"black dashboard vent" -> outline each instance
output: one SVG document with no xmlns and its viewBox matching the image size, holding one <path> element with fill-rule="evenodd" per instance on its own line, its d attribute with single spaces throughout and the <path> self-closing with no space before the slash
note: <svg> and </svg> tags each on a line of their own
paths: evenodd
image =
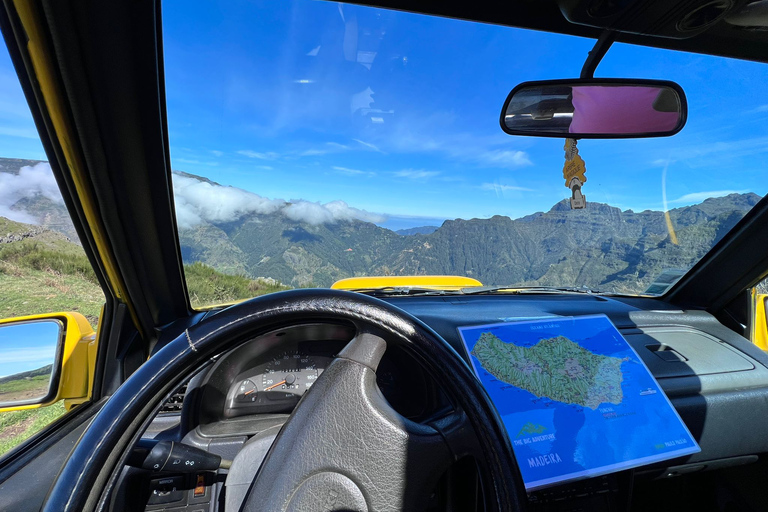
<svg viewBox="0 0 768 512">
<path fill-rule="evenodd" d="M 182 406 L 186 392 L 187 386 L 186 384 L 177 389 L 176 391 L 163 405 L 160 409 L 159 414 L 169 413 L 177 413 L 181 412 Z"/>
</svg>

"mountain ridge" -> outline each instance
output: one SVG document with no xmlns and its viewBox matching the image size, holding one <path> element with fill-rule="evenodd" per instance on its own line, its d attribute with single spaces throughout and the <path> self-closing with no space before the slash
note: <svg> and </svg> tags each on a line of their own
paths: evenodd
<svg viewBox="0 0 768 512">
<path fill-rule="evenodd" d="M 542 285 L 579 286 L 631 293 L 644 290 L 660 272 L 670 268 L 687 269 L 699 259 L 761 199 L 756 193 L 745 193 L 707 199 L 697 204 L 675 208 L 668 212 L 676 237 L 670 237 L 664 212 L 651 210 L 636 212 L 592 201 L 585 210 L 571 210 L 566 200 L 555 203 L 548 211 L 537 212 L 515 219 L 500 215 L 485 219 L 448 219 L 440 226 L 428 226 L 396 231 L 347 215 L 311 223 L 285 212 L 292 204 L 269 200 L 233 187 L 221 187 L 229 193 L 244 193 L 243 210 L 232 216 L 210 222 L 201 217 L 188 227 L 180 224 L 179 241 L 185 263 L 200 262 L 226 273 L 254 278 L 272 278 L 291 286 L 328 286 L 340 278 L 368 275 L 453 274 L 473 277 L 488 285 Z M 63 207 L 45 196 L 23 198 L 9 207 L 37 218 L 40 225 L 71 235 L 74 231 Z M 174 175 L 206 184 L 214 190 L 222 186 L 206 178 L 174 170 Z M 39 162 L 0 158 L 0 172 L 13 172 L 12 167 L 28 161 L 32 166 Z M 260 201 L 260 208 L 253 208 L 247 201 Z"/>
</svg>

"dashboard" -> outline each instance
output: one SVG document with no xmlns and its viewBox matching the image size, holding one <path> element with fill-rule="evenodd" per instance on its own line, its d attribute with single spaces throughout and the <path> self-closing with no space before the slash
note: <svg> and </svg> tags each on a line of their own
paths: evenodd
<svg viewBox="0 0 768 512">
<path fill-rule="evenodd" d="M 269 356 L 269 360 L 247 370 L 237 376 L 228 393 L 223 416 L 227 417 L 272 412 L 291 412 L 305 392 L 309 390 L 313 384 L 332 360 L 334 351 L 329 350 L 328 343 L 319 343 L 303 343 Z"/>
<path fill-rule="evenodd" d="M 303 339 L 297 343 L 290 342 L 252 361 L 247 369 L 238 374 L 230 385 L 221 417 L 225 418 L 270 413 L 290 413 L 302 397 L 346 344 L 347 340 L 320 339 L 310 340 Z M 427 405 L 426 376 L 405 356 L 395 351 L 383 360 L 377 372 L 377 383 L 382 393 L 396 410 L 409 419 L 416 419 L 424 412 Z M 315 335 L 324 332 L 323 325 L 313 325 Z"/>
<path fill-rule="evenodd" d="M 468 358 L 458 333 L 459 327 L 525 319 L 606 314 L 651 371 L 701 447 L 701 453 L 642 467 L 629 474 L 622 473 L 529 495 L 533 510 L 558 510 L 553 504 L 564 495 L 599 496 L 602 501 L 589 502 L 588 510 L 619 510 L 627 478 L 637 487 L 692 474 L 751 464 L 768 452 L 768 436 L 755 435 L 768 413 L 768 356 L 706 312 L 676 309 L 658 300 L 642 298 L 612 298 L 579 294 L 524 296 L 458 296 L 390 298 L 386 300 L 418 317 L 444 338 L 456 351 L 457 357 Z M 179 440 L 231 459 L 247 444 L 264 437 L 265 449 L 292 410 L 355 333 L 352 325 L 313 322 L 271 332 L 215 359 L 189 381 L 180 411 L 159 414 L 144 436 Z M 376 375 L 381 393 L 395 410 L 412 421 L 427 422 L 453 407 L 438 387 L 439 378 L 428 374 L 403 346 L 389 346 Z M 164 510 L 163 505 L 147 506 L 145 510 Z M 472 478 L 473 468 L 463 468 Z M 481 507 L 469 504 L 468 509 Z"/>
<path fill-rule="evenodd" d="M 335 357 L 356 333 L 351 325 L 312 323 L 290 327 L 266 334 L 221 357 L 193 383 L 186 393 L 199 397 L 194 414 L 199 418 L 189 418 L 199 435 L 215 437 L 232 433 L 248 435 L 258 433 L 261 427 L 260 418 L 278 419 L 291 413 L 301 398 L 312 386 Z M 437 402 L 438 390 L 433 381 L 403 349 L 392 347 L 385 355 L 377 370 L 377 384 L 382 394 L 394 409 L 409 420 L 421 421 Z"/>
</svg>

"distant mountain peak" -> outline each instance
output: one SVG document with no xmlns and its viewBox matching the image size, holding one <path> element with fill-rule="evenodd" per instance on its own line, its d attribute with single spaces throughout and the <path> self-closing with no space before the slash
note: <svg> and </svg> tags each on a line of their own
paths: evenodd
<svg viewBox="0 0 768 512">
<path fill-rule="evenodd" d="M 604 203 L 588 201 L 585 211 L 591 212 L 608 213 L 612 214 L 623 213 L 620 208 Z M 564 212 L 571 212 L 576 211 L 571 208 L 569 199 L 563 199 L 553 205 L 549 212 L 549 213 Z M 631 210 L 627 210 L 627 212 L 631 212 Z"/>
<path fill-rule="evenodd" d="M 400 229 L 395 231 L 396 233 L 404 236 L 419 235 L 425 235 L 430 234 L 439 229 L 439 226 L 433 226 L 422 226 L 410 228 Z"/>
<path fill-rule="evenodd" d="M 205 177 L 177 170 L 173 170 L 172 173 L 173 174 L 187 178 L 193 179 L 202 182 L 207 183 L 211 185 L 218 186 L 224 186 L 220 184 Z"/>
</svg>

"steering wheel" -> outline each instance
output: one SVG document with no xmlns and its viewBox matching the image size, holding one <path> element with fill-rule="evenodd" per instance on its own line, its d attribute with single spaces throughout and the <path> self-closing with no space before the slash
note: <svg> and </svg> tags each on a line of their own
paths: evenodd
<svg viewBox="0 0 768 512">
<path fill-rule="evenodd" d="M 381 300 L 364 295 L 332 290 L 297 290 L 266 295 L 228 308 L 193 326 L 154 355 L 131 376 L 103 406 L 79 440 L 53 486 L 44 505 L 44 511 L 76 511 L 107 510 L 109 496 L 131 449 L 165 398 L 197 368 L 214 356 L 270 331 L 313 320 L 353 323 L 356 328 L 355 336 L 307 391 L 277 436 L 248 492 L 242 510 L 360 511 L 419 510 L 445 468 L 467 453 L 478 459 L 486 510 L 522 510 L 525 494 L 510 442 L 486 393 L 464 360 L 436 333 L 413 316 Z M 397 414 L 384 399 L 375 383 L 377 366 L 389 343 L 399 343 L 436 379 L 458 411 L 430 424 L 417 424 Z"/>
</svg>

